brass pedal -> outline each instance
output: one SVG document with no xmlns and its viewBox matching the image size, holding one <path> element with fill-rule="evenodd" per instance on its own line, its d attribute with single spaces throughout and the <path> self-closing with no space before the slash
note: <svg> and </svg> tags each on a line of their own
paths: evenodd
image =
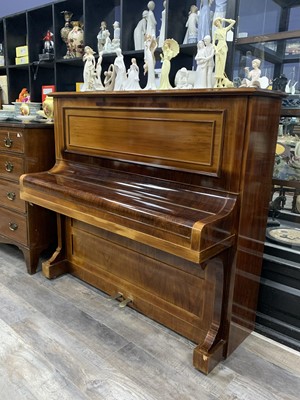
<svg viewBox="0 0 300 400">
<path fill-rule="evenodd" d="M 119 298 L 123 296 L 122 293 L 118 292 L 116 293 L 115 294 L 110 296 L 108 300 L 110 301 L 119 299 Z"/>
<path fill-rule="evenodd" d="M 124 300 L 119 304 L 120 309 L 121 308 L 124 308 L 130 303 L 134 301 L 130 298 L 128 298 Z"/>
</svg>

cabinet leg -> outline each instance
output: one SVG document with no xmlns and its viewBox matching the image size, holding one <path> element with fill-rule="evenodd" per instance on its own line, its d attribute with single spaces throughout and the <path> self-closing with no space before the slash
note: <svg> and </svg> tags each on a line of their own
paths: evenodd
<svg viewBox="0 0 300 400">
<path fill-rule="evenodd" d="M 39 261 L 39 257 L 41 252 L 40 249 L 36 250 L 30 249 L 21 249 L 23 253 L 25 260 L 26 265 L 28 273 L 31 275 L 36 273 Z"/>
</svg>

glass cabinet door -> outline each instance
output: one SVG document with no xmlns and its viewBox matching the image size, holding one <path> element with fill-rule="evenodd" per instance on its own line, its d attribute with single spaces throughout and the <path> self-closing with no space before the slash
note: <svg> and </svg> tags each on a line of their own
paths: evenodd
<svg viewBox="0 0 300 400">
<path fill-rule="evenodd" d="M 271 89 L 275 79 L 283 76 L 287 79 L 286 84 L 288 83 L 287 92 L 294 94 L 299 91 L 300 83 L 300 4 L 299 0 L 254 0 L 250 2 L 247 0 L 241 0 L 237 13 L 237 19 L 238 19 L 236 44 L 235 48 L 234 75 L 236 81 L 241 80 L 245 77 L 245 67 L 252 69 L 252 63 L 253 59 L 259 59 L 261 63 L 260 67 L 261 71 L 261 75 L 267 79 Z"/>
</svg>

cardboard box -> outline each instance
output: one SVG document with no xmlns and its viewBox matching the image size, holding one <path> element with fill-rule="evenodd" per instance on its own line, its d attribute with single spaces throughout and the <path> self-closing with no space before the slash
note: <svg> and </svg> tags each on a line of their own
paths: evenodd
<svg viewBox="0 0 300 400">
<path fill-rule="evenodd" d="M 56 90 L 54 85 L 43 85 L 42 88 L 42 102 L 44 101 L 47 95 L 50 95 L 48 94 L 56 91 L 54 90 Z"/>
<path fill-rule="evenodd" d="M 20 46 L 16 47 L 16 57 L 23 57 L 28 56 L 28 46 L 26 45 L 22 46 Z"/>
<path fill-rule="evenodd" d="M 0 76 L 0 81 L 1 93 L 2 104 L 8 104 L 8 88 L 7 77 L 6 75 L 4 76 Z"/>
<path fill-rule="evenodd" d="M 84 82 L 76 82 L 76 92 L 80 92 L 83 86 Z"/>
<path fill-rule="evenodd" d="M 25 57 L 16 57 L 15 60 L 15 64 L 18 65 L 24 64 L 28 64 L 29 60 L 28 56 L 23 56 Z"/>
</svg>

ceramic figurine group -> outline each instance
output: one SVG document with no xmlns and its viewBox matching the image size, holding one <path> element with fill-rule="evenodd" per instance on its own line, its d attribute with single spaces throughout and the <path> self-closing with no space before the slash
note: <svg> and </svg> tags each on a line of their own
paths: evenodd
<svg viewBox="0 0 300 400">
<path fill-rule="evenodd" d="M 161 14 L 161 23 L 159 37 L 157 38 L 156 34 L 157 26 L 157 22 L 154 13 L 155 5 L 155 1 L 149 1 L 147 5 L 147 10 L 143 11 L 141 20 L 137 24 L 135 28 L 133 37 L 134 41 L 134 50 L 144 50 L 146 41 L 145 38 L 146 36 L 150 36 L 156 39 L 158 47 L 162 47 L 164 43 L 165 39 L 165 26 L 166 10 L 165 12 L 166 1 L 163 1 L 163 10 Z"/>
<path fill-rule="evenodd" d="M 191 5 L 186 25 L 186 32 L 183 42 L 184 44 L 197 43 L 197 50 L 195 58 L 196 70 L 190 71 L 182 67 L 175 76 L 175 89 L 229 88 L 234 86 L 226 75 L 225 71 L 228 49 L 227 40 L 236 20 L 224 18 L 228 0 L 201 0 L 199 10 L 196 5 Z M 140 72 L 136 59 L 132 57 L 130 66 L 127 71 L 120 45 L 120 26 L 118 20 L 113 23 L 114 36 L 112 41 L 105 21 L 102 21 L 97 37 L 98 49 L 98 61 L 95 60 L 95 53 L 91 47 L 85 46 L 83 55 L 84 67 L 83 75 L 84 81 L 82 91 L 103 90 L 141 90 L 139 76 Z M 144 89 L 149 90 L 166 90 L 173 89 L 169 79 L 171 61 L 179 52 L 179 44 L 173 39 L 165 39 L 165 0 L 163 5 L 160 34 L 156 37 L 157 24 L 154 13 L 155 1 L 148 1 L 147 10 L 143 10 L 142 17 L 134 29 L 134 44 L 135 50 L 144 50 L 143 72 L 147 79 Z M 244 76 L 240 80 L 240 87 L 257 87 L 266 88 L 269 84 L 269 80 L 265 77 L 261 77 L 260 60 L 256 58 L 252 60 L 252 69 L 246 66 L 244 70 Z M 102 81 L 102 59 L 105 52 L 116 53 L 115 60 L 104 73 L 104 81 Z M 155 55 L 157 48 L 161 48 L 160 58 L 162 63 L 160 79 L 158 83 L 155 73 L 156 60 Z M 213 21 L 210 6 L 215 1 L 214 17 Z M 65 12 L 66 25 L 68 25 L 70 17 L 70 12 Z M 294 91 L 295 84 L 290 90 Z"/>
<path fill-rule="evenodd" d="M 110 90 L 118 91 L 127 90 L 141 90 L 139 82 L 139 68 L 135 58 L 132 58 L 130 68 L 126 71 L 123 54 L 120 48 L 115 49 L 116 56 L 113 64 L 110 65 L 108 70 L 104 72 L 104 84 L 101 80 L 102 64 L 102 56 L 103 52 L 100 52 L 97 64 L 95 58 L 95 51 L 89 46 L 85 46 L 83 59 L 84 63 L 83 78 L 84 82 L 81 91 Z M 155 78 L 155 60 L 154 53 L 157 47 L 156 39 L 149 34 L 145 36 L 144 51 L 144 74 L 147 75 L 147 83 L 144 89 L 149 90 L 153 90 L 157 89 Z M 163 43 L 161 56 L 162 64 L 162 69 L 159 89 L 171 89 L 172 87 L 169 81 L 169 75 L 171 64 L 171 59 L 175 57 L 179 52 L 179 45 L 174 39 L 168 39 Z"/>
<path fill-rule="evenodd" d="M 116 49 L 120 47 L 120 25 L 118 21 L 115 21 L 112 26 L 113 26 L 113 38 L 112 40 L 110 36 L 110 32 L 107 28 L 107 23 L 103 20 L 100 25 L 100 29 L 97 36 L 98 50 L 98 54 L 102 53 L 108 53 L 116 51 Z"/>
<path fill-rule="evenodd" d="M 228 47 L 226 39 L 227 33 L 231 30 L 235 23 L 235 20 L 218 17 L 212 22 L 215 28 L 212 41 L 210 34 L 207 34 L 197 42 L 197 52 L 195 59 L 197 67 L 195 72 L 191 71 L 187 74 L 191 76 L 188 80 L 189 84 L 191 84 L 193 88 L 220 88 L 233 87 L 233 83 L 228 78 L 225 72 L 225 68 L 227 57 Z M 187 33 L 186 38 L 187 44 L 190 39 L 194 41 L 197 36 L 195 31 L 188 30 Z M 192 13 L 196 14 L 197 11 L 192 5 L 189 19 Z M 182 74 L 182 70 L 178 77 L 179 81 Z M 206 2 L 202 1 L 203 8 Z M 179 85 L 183 84 L 180 81 Z M 208 28 L 205 32 L 209 31 Z"/>
<path fill-rule="evenodd" d="M 183 44 L 187 44 L 196 43 L 200 40 L 204 40 L 204 37 L 208 35 L 213 36 L 215 30 L 214 21 L 218 18 L 225 18 L 227 5 L 227 0 L 200 0 L 200 4 L 199 8 L 194 4 L 190 6 L 188 17 L 186 24 L 186 32 L 183 40 Z M 211 10 L 211 5 L 215 2 L 215 8 L 213 13 Z"/>
<path fill-rule="evenodd" d="M 197 53 L 195 59 L 197 66 L 196 71 L 188 71 L 185 69 L 181 69 L 175 80 L 176 88 L 217 88 L 232 87 L 233 83 L 228 79 L 225 73 L 225 67 L 228 48 L 226 40 L 226 33 L 236 24 L 234 20 L 217 17 L 214 22 L 216 29 L 214 34 L 213 43 L 210 35 L 206 35 L 203 40 L 199 40 L 197 46 Z M 115 50 L 116 56 L 114 62 L 105 73 L 104 86 L 101 79 L 102 66 L 102 55 L 105 50 L 106 37 L 104 42 L 103 35 L 98 34 L 98 44 L 99 58 L 96 66 L 94 51 L 88 46 L 85 47 L 85 52 L 83 58 L 85 64 L 83 73 L 84 83 L 81 91 L 102 90 L 137 90 L 141 89 L 139 83 L 139 68 L 134 57 L 132 58 L 130 68 L 126 71 L 124 60 L 120 46 Z M 155 51 L 158 46 L 157 41 L 151 30 L 144 35 L 144 73 L 147 77 L 146 90 L 155 90 L 157 87 L 155 76 Z M 162 54 L 160 55 L 162 63 L 160 82 L 158 89 L 165 90 L 172 89 L 169 79 L 172 58 L 176 57 L 179 52 L 179 44 L 173 39 L 166 39 L 162 45 Z M 254 71 L 249 71 L 248 74 L 254 84 L 255 75 Z M 152 2 L 148 2 L 149 12 L 153 6 Z M 102 31 L 105 32 L 105 23 L 101 23 Z M 248 85 L 249 80 L 245 79 L 245 85 Z M 193 75 L 193 79 L 189 79 L 189 75 Z M 99 48 L 100 36 L 102 41 Z"/>
</svg>

